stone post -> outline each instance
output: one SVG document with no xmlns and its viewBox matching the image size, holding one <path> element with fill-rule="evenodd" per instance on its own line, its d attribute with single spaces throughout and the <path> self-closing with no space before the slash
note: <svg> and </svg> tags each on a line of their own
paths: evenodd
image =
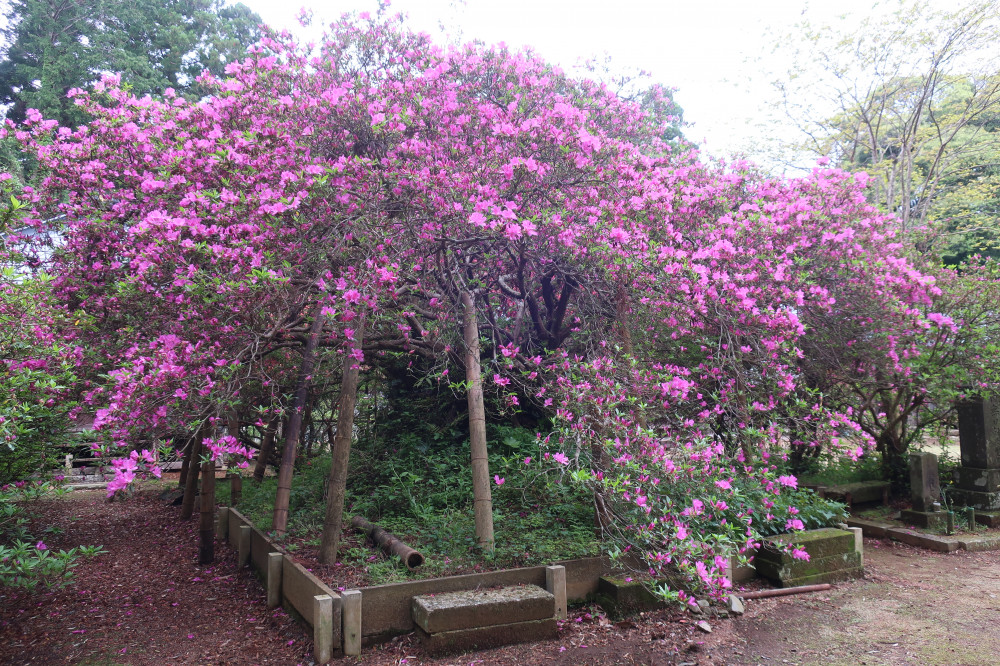
<svg viewBox="0 0 1000 666">
<path fill-rule="evenodd" d="M 238 566 L 242 568 L 247 565 L 250 559 L 251 551 L 251 527 L 246 525 L 241 525 L 239 529 L 238 554 Z"/>
<path fill-rule="evenodd" d="M 566 570 L 564 566 L 548 566 L 546 569 L 546 585 L 547 591 L 555 596 L 555 618 L 559 620 L 565 620 L 568 614 L 567 607 L 566 574 Z"/>
<path fill-rule="evenodd" d="M 314 658 L 318 664 L 327 664 L 333 658 L 333 598 L 328 594 L 313 596 Z"/>
<path fill-rule="evenodd" d="M 216 520 L 216 537 L 220 542 L 228 539 L 229 510 L 228 507 L 220 507 L 218 510 Z"/>
<path fill-rule="evenodd" d="M 361 652 L 362 626 L 362 592 L 357 590 L 350 590 L 341 593 L 342 605 L 343 637 L 344 643 L 343 649 L 346 656 L 360 656 Z"/>
<path fill-rule="evenodd" d="M 267 582 L 266 599 L 266 604 L 268 608 L 277 608 L 281 603 L 282 566 L 284 558 L 283 554 L 279 552 L 268 553 L 266 584 Z"/>
</svg>

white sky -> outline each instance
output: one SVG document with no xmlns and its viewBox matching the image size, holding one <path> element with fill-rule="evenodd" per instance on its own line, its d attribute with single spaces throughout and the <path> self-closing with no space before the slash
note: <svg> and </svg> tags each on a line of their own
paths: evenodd
<svg viewBox="0 0 1000 666">
<path fill-rule="evenodd" d="M 581 59 L 608 54 L 620 66 L 647 70 L 657 82 L 679 89 L 675 96 L 691 126 L 684 130 L 689 139 L 702 143 L 706 152 L 722 156 L 738 151 L 752 151 L 758 136 L 770 130 L 756 126 L 770 109 L 766 99 L 770 89 L 766 70 L 782 64 L 769 62 L 770 43 L 765 31 L 782 34 L 801 18 L 807 7 L 809 16 L 820 22 L 834 20 L 839 13 L 861 15 L 872 10 L 874 0 L 842 0 L 807 3 L 802 0 L 624 0 L 614 1 L 578 0 L 394 0 L 392 10 L 408 14 L 414 27 L 438 35 L 443 24 L 449 36 L 534 48 L 540 55 L 568 70 Z M 317 19 L 331 20 L 346 10 L 375 10 L 376 0 L 243 0 L 270 25 L 296 32 L 300 30 L 295 17 L 302 6 L 312 9 Z"/>
</svg>

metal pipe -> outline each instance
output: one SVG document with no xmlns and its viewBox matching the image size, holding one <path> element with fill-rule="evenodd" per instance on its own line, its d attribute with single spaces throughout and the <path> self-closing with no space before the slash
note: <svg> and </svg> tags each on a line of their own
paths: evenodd
<svg viewBox="0 0 1000 666">
<path fill-rule="evenodd" d="M 352 527 L 365 533 L 371 541 L 377 545 L 386 553 L 400 557 L 409 570 L 413 570 L 425 563 L 423 555 L 400 540 L 394 535 L 371 523 L 362 516 L 354 516 L 351 521 Z"/>
</svg>

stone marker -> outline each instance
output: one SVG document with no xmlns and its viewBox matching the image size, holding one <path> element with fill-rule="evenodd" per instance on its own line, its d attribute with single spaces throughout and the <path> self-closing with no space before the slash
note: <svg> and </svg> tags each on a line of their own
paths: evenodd
<svg viewBox="0 0 1000 666">
<path fill-rule="evenodd" d="M 957 408 L 959 419 L 959 434 L 962 466 L 979 469 L 1000 469 L 1000 398 L 986 399 L 980 398 L 961 402 Z"/>
<path fill-rule="evenodd" d="M 360 656 L 361 652 L 362 632 L 362 592 L 357 590 L 351 590 L 341 593 L 342 605 L 342 610 L 344 654 L 348 656 Z"/>
<path fill-rule="evenodd" d="M 957 407 L 959 418 L 959 433 L 961 452 L 961 466 L 956 473 L 956 487 L 953 493 L 958 502 L 982 511 L 1000 510 L 1000 396 L 987 399 L 978 398 L 961 402 Z"/>
</svg>

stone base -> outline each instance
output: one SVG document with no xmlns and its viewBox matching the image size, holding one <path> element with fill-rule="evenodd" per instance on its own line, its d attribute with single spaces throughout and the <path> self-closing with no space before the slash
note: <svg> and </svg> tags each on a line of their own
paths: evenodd
<svg viewBox="0 0 1000 666">
<path fill-rule="evenodd" d="M 976 523 L 983 525 L 989 528 L 1000 528 L 1000 511 L 976 511 L 975 518 Z"/>
<path fill-rule="evenodd" d="M 963 489 L 982 492 L 995 492 L 1000 491 L 1000 469 L 988 469 L 960 466 L 952 471 L 953 478 L 957 487 Z"/>
<path fill-rule="evenodd" d="M 949 493 L 954 500 L 955 504 L 962 506 L 973 506 L 977 511 L 995 511 L 1000 510 L 1000 491 L 992 492 L 985 492 L 960 488 L 954 488 Z"/>
<path fill-rule="evenodd" d="M 441 632 L 429 634 L 417 626 L 417 634 L 421 637 L 424 649 L 431 655 L 486 649 L 503 645 L 552 639 L 558 636 L 558 626 L 554 618 L 538 620 Z"/>
<path fill-rule="evenodd" d="M 900 520 L 906 524 L 923 528 L 936 529 L 945 527 L 947 523 L 947 512 L 943 511 L 931 512 L 917 511 L 908 509 L 901 511 Z"/>
</svg>

